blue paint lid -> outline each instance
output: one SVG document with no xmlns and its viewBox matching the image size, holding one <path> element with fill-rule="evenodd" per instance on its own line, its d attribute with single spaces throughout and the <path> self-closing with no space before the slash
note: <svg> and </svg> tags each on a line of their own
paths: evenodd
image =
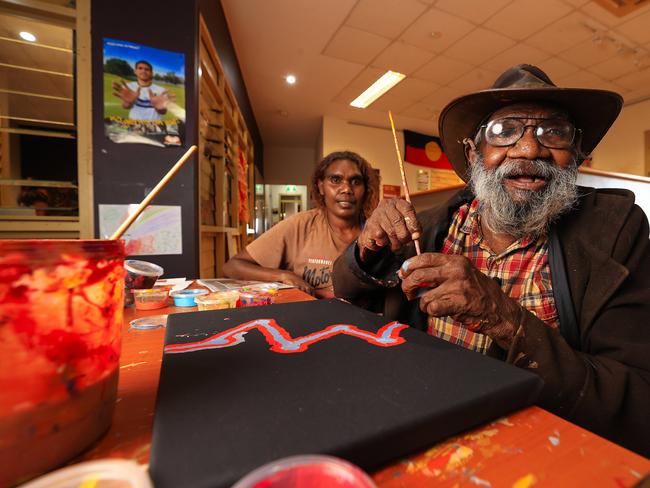
<svg viewBox="0 0 650 488">
<path fill-rule="evenodd" d="M 201 288 L 199 289 L 189 289 L 172 291 L 169 296 L 176 297 L 193 297 L 208 294 L 209 290 Z"/>
<path fill-rule="evenodd" d="M 191 289 L 179 290 L 171 292 L 170 295 L 174 301 L 174 305 L 178 307 L 191 306 L 196 306 L 195 297 L 208 294 L 210 291 L 199 287 L 199 289 Z"/>
</svg>

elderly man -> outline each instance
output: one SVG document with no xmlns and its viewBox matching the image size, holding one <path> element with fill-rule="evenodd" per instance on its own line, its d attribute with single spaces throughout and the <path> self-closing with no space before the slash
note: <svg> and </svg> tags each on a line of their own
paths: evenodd
<svg viewBox="0 0 650 488">
<path fill-rule="evenodd" d="M 410 204 L 401 199 L 383 200 L 369 219 L 359 237 L 334 264 L 334 294 L 466 348 L 485 353 L 537 373 L 545 382 L 538 404 L 555 413 L 641 453 L 650 456 L 650 248 L 648 222 L 629 191 L 576 187 L 577 169 L 611 126 L 623 106 L 619 94 L 600 90 L 557 88 L 540 68 L 518 64 L 501 75 L 491 89 L 454 99 L 441 113 L 439 124 L 441 140 L 456 172 L 467 181 L 469 186 L 440 207 L 416 215 Z M 416 256 L 414 240 L 419 239 L 422 253 Z"/>
</svg>

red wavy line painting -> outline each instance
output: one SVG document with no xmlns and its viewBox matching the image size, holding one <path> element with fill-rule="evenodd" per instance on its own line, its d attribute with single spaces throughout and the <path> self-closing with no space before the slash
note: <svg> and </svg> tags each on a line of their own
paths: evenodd
<svg viewBox="0 0 650 488">
<path fill-rule="evenodd" d="M 395 321 L 384 325 L 375 333 L 360 329 L 354 325 L 344 324 L 331 325 L 320 331 L 296 338 L 292 338 L 288 332 L 273 319 L 256 319 L 218 333 L 199 341 L 177 344 L 170 344 L 164 347 L 164 353 L 182 353 L 221 348 L 232 347 L 245 342 L 245 335 L 249 332 L 256 329 L 263 334 L 270 346 L 270 350 L 277 353 L 287 354 L 300 353 L 306 351 L 310 345 L 341 334 L 359 338 L 375 346 L 386 347 L 398 346 L 406 341 L 400 334 L 408 326 Z"/>
</svg>

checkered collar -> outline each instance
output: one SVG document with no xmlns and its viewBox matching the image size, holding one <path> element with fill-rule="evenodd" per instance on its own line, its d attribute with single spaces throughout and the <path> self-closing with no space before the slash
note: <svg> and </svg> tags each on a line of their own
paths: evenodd
<svg viewBox="0 0 650 488">
<path fill-rule="evenodd" d="M 467 206 L 466 215 L 462 226 L 459 231 L 470 236 L 471 240 L 482 248 L 494 254 L 485 240 L 483 234 L 480 221 L 481 217 L 479 210 L 480 204 L 478 198 L 474 198 L 471 203 Z M 517 240 L 510 245 L 501 255 L 505 255 L 516 250 L 525 248 L 536 242 L 542 241 L 546 241 L 546 235 L 538 237 L 537 239 L 531 236 L 526 236 Z"/>
</svg>

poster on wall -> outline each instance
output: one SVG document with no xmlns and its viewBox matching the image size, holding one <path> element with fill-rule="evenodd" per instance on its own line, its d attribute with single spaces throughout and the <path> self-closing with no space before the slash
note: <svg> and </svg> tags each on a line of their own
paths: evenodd
<svg viewBox="0 0 650 488">
<path fill-rule="evenodd" d="M 182 254 L 182 239 L 181 206 L 150 205 L 143 212 L 127 230 L 122 237 L 125 241 L 126 255 L 175 255 Z M 102 239 L 108 239 L 138 206 L 138 204 L 125 205 L 115 204 L 99 204 L 99 231 Z"/>
<path fill-rule="evenodd" d="M 390 198 L 400 198 L 401 196 L 401 187 L 398 185 L 388 185 L 384 184 L 383 186 L 382 184 L 382 190 L 383 198 L 387 199 Z"/>
<path fill-rule="evenodd" d="M 181 53 L 163 50 L 127 41 L 103 38 L 103 85 L 105 134 L 111 141 L 118 143 L 140 143 L 163 147 L 182 146 L 184 138 L 185 114 L 185 55 Z"/>
</svg>

